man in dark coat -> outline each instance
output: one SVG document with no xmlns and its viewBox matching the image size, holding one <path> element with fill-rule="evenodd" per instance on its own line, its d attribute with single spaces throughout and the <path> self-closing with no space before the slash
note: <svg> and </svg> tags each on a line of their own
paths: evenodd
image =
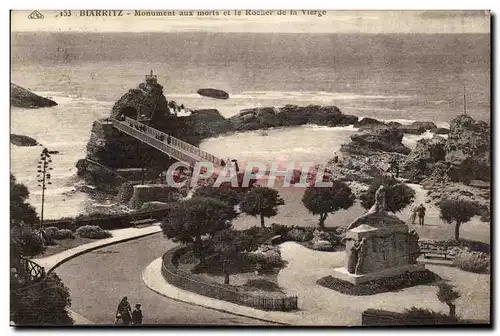
<svg viewBox="0 0 500 336">
<path fill-rule="evenodd" d="M 133 325 L 137 325 L 142 324 L 143 318 L 143 314 L 141 308 L 141 304 L 136 304 L 135 307 L 134 311 L 132 313 L 132 321 Z"/>
</svg>

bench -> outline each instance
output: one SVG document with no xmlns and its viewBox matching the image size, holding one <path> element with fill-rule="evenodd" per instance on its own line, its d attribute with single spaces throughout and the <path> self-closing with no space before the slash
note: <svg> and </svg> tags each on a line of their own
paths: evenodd
<svg viewBox="0 0 500 336">
<path fill-rule="evenodd" d="M 448 246 L 443 246 L 436 244 L 432 242 L 424 241 L 425 242 L 420 241 L 419 243 L 421 255 L 423 255 L 425 259 L 432 258 L 438 258 L 448 260 L 453 260 L 455 255 L 454 255 Z"/>
<path fill-rule="evenodd" d="M 157 220 L 152 218 L 147 218 L 149 219 L 145 219 L 133 221 L 129 222 L 133 225 L 131 226 L 138 228 L 148 226 L 156 222 L 157 222 Z"/>
</svg>

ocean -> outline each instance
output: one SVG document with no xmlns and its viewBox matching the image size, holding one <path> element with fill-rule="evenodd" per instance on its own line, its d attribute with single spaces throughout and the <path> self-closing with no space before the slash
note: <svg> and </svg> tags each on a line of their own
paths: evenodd
<svg viewBox="0 0 500 336">
<path fill-rule="evenodd" d="M 74 190 L 77 180 L 75 162 L 84 157 L 93 121 L 108 115 L 113 104 L 122 95 L 139 84 L 151 68 L 155 72 L 167 98 L 190 108 L 216 108 L 226 117 L 237 114 L 241 109 L 260 106 L 309 105 L 337 105 L 343 113 L 409 123 L 415 120 L 432 121 L 443 127 L 455 116 L 463 112 L 463 94 L 465 85 L 467 112 L 475 118 L 490 121 L 490 36 L 478 34 L 418 35 L 287 34 L 215 33 L 194 33 L 11 33 L 11 81 L 46 97 L 52 97 L 59 105 L 51 108 L 33 109 L 11 108 L 11 132 L 33 137 L 45 146 L 60 153 L 53 156 L 53 183 L 47 191 L 45 218 L 72 216 L 109 203 L 97 204 L 85 194 Z M 216 155 L 247 160 L 290 160 L 327 161 L 356 130 L 352 127 L 334 128 L 306 125 L 300 127 L 270 130 L 265 138 L 258 132 L 240 133 L 206 140 L 200 147 Z M 36 165 L 41 147 L 11 147 L 11 170 L 19 181 L 27 185 L 31 193 L 30 202 L 39 209 L 42 195 L 36 181 Z M 196 91 L 205 86 L 229 91 L 230 100 L 216 100 L 199 96 Z M 423 136 L 406 136 L 404 142 L 411 147 Z"/>
</svg>

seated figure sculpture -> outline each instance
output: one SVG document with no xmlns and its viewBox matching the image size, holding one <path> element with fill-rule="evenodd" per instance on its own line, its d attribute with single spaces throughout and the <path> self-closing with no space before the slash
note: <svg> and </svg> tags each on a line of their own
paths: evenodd
<svg viewBox="0 0 500 336">
<path fill-rule="evenodd" d="M 346 257 L 344 267 L 334 269 L 334 277 L 356 284 L 362 283 L 377 279 L 399 275 L 406 272 L 422 271 L 426 267 L 416 261 L 420 252 L 418 246 L 419 235 L 414 231 L 410 231 L 406 223 L 393 214 L 386 211 L 388 186 L 382 184 L 375 193 L 375 202 L 369 210 L 350 224 L 347 230 L 345 239 L 346 243 Z"/>
</svg>

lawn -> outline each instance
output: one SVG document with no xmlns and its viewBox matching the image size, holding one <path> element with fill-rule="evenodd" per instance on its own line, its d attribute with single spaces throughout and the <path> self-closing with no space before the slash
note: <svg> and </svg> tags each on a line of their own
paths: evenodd
<svg viewBox="0 0 500 336">
<path fill-rule="evenodd" d="M 48 246 L 44 254 L 38 257 L 40 258 L 47 257 L 61 252 L 81 245 L 94 242 L 97 240 L 95 239 L 83 238 L 75 235 L 75 239 L 54 240 L 57 245 L 54 245 Z"/>
</svg>

